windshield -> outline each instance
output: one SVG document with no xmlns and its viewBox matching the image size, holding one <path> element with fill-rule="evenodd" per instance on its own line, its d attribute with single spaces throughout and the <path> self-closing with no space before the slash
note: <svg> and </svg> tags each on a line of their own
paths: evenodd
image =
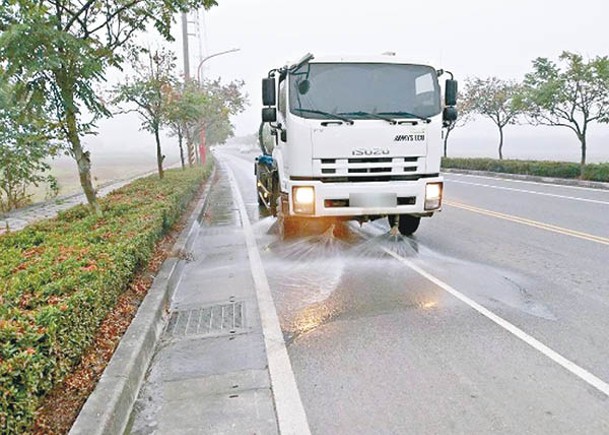
<svg viewBox="0 0 609 435">
<path fill-rule="evenodd" d="M 440 101 L 440 92 L 435 70 L 431 67 L 418 65 L 368 63 L 329 63 L 317 64 L 313 63 L 304 65 L 290 74 L 290 87 L 289 100 L 291 113 L 305 118 L 318 119 L 327 119 L 329 114 L 346 116 L 351 119 L 378 119 L 378 115 L 387 115 L 399 118 L 427 118 L 439 114 L 441 110 Z"/>
</svg>

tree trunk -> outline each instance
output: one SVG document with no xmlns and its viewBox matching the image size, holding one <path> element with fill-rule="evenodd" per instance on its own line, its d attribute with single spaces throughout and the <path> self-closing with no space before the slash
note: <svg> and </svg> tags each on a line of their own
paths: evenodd
<svg viewBox="0 0 609 435">
<path fill-rule="evenodd" d="M 161 179 L 165 178 L 164 177 L 163 162 L 165 157 L 162 153 L 160 140 L 159 133 L 159 128 L 155 126 L 156 152 L 157 150 L 157 161 L 159 177 Z"/>
<path fill-rule="evenodd" d="M 580 141 L 581 145 L 581 152 L 580 171 L 580 178 L 583 178 L 586 161 L 587 146 L 586 145 L 586 135 L 587 134 L 583 133 L 582 134 L 578 134 L 578 137 Z"/>
<path fill-rule="evenodd" d="M 498 151 L 500 161 L 501 160 L 503 159 L 503 155 L 502 151 L 503 145 L 503 131 L 502 127 L 499 127 L 499 133 L 500 137 Z"/>
<path fill-rule="evenodd" d="M 78 132 L 75 103 L 74 105 L 74 89 L 67 76 L 65 70 L 55 72 L 57 82 L 60 89 L 65 110 L 65 121 L 67 129 L 67 138 L 70 144 L 72 154 L 77 164 L 79 175 L 80 183 L 89 205 L 92 211 L 98 216 L 102 216 L 102 211 L 97 199 L 96 192 L 93 186 L 91 176 L 91 169 L 90 152 L 84 150 L 82 146 Z"/>
<path fill-rule="evenodd" d="M 96 192 L 93 186 L 91 176 L 91 169 L 90 152 L 84 151 L 77 133 L 70 132 L 69 136 L 69 140 L 71 144 L 73 155 L 77 163 L 80 182 L 88 202 L 91 209 L 96 215 L 100 216 L 102 215 L 102 211 L 97 199 Z"/>
<path fill-rule="evenodd" d="M 14 203 L 15 203 L 13 192 L 14 188 L 12 181 L 12 177 L 9 169 L 7 168 L 5 173 L 6 175 L 6 182 L 5 180 L 6 187 L 2 189 L 6 192 L 7 199 L 6 204 L 7 204 L 6 209 L 7 212 L 11 211 L 15 207 Z"/>
<path fill-rule="evenodd" d="M 195 164 L 200 164 L 200 156 L 198 143 L 193 142 L 194 151 L 195 157 L 194 162 L 195 160 Z"/>
<path fill-rule="evenodd" d="M 181 162 L 181 166 L 184 171 L 185 168 L 185 159 L 183 145 L 183 136 L 181 132 L 179 130 L 178 135 L 178 139 L 180 154 Z"/>
<path fill-rule="evenodd" d="M 188 136 L 190 136 L 189 134 L 187 137 L 187 149 L 189 166 L 192 168 L 194 164 L 195 155 L 194 152 L 194 147 L 192 139 Z"/>
</svg>

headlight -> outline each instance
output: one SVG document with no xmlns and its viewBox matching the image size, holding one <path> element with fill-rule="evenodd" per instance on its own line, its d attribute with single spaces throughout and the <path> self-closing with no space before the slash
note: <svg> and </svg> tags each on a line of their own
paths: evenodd
<svg viewBox="0 0 609 435">
<path fill-rule="evenodd" d="M 295 186 L 292 191 L 294 212 L 300 214 L 315 214 L 315 195 L 314 188 L 309 186 Z"/>
<path fill-rule="evenodd" d="M 441 204 L 443 187 L 443 183 L 439 182 L 440 183 L 430 183 L 426 185 L 425 198 L 425 210 L 431 210 L 440 208 Z"/>
</svg>

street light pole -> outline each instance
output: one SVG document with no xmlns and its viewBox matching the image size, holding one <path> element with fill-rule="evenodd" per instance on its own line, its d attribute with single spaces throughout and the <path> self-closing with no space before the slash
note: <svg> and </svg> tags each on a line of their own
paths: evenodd
<svg viewBox="0 0 609 435">
<path fill-rule="evenodd" d="M 207 56 L 201 60 L 198 66 L 197 71 L 197 79 L 200 83 L 202 82 L 201 71 L 202 66 L 204 62 L 211 58 L 230 53 L 238 51 L 240 51 L 240 48 L 234 48 L 229 50 L 228 50 L 212 54 L 212 55 Z"/>
</svg>

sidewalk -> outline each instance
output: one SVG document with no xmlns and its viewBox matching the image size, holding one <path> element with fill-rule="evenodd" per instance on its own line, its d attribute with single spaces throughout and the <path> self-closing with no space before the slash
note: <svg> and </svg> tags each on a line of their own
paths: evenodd
<svg viewBox="0 0 609 435">
<path fill-rule="evenodd" d="M 77 193 L 68 195 L 60 196 L 54 199 L 43 202 L 36 203 L 4 214 L 0 214 L 0 234 L 3 234 L 9 228 L 11 232 L 18 231 L 30 224 L 38 221 L 55 217 L 59 212 L 70 208 L 80 204 L 86 204 L 86 199 L 84 193 Z M 105 184 L 97 187 L 98 197 L 102 197 L 115 190 L 139 178 L 142 178 L 157 172 L 156 169 L 142 174 Z M 175 167 L 177 165 L 173 165 L 167 168 Z"/>
<path fill-rule="evenodd" d="M 70 435 L 100 435 L 109 433 L 158 434 L 279 434 L 278 423 L 255 284 L 250 263 L 246 231 L 225 169 L 218 165 L 205 193 L 174 248 L 180 255 L 165 262 L 97 386 L 85 404 L 71 430 Z"/>
<path fill-rule="evenodd" d="M 199 232 L 191 251 L 194 259 L 185 266 L 170 304 L 168 324 L 162 334 L 133 411 L 130 433 L 137 434 L 161 433 L 166 434 L 208 433 L 263 434 L 278 433 L 262 331 L 243 229 L 224 170 L 219 167 L 211 189 Z"/>
</svg>

